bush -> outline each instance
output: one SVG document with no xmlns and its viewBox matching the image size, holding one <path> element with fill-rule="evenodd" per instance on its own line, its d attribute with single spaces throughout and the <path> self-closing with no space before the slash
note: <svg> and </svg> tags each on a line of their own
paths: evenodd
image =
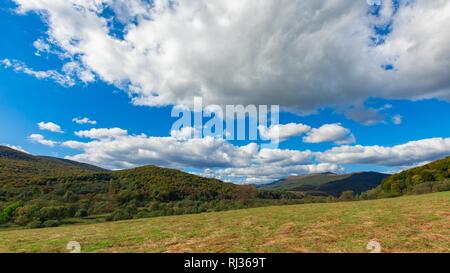
<svg viewBox="0 0 450 273">
<path fill-rule="evenodd" d="M 56 227 L 60 225 L 61 223 L 59 221 L 55 220 L 49 220 L 45 221 L 42 225 L 44 227 Z"/>
<path fill-rule="evenodd" d="M 111 220 L 116 221 L 132 219 L 133 217 L 133 215 L 129 213 L 130 212 L 126 209 L 119 209 L 114 212 L 111 217 Z"/>
<path fill-rule="evenodd" d="M 19 208 L 23 206 L 23 203 L 21 202 L 17 202 L 10 205 L 4 209 L 0 212 L 0 223 L 6 223 L 10 221 L 15 211 Z"/>
<path fill-rule="evenodd" d="M 446 180 L 438 183 L 433 184 L 432 189 L 433 192 L 437 192 L 450 191 L 450 180 Z"/>
<path fill-rule="evenodd" d="M 15 211 L 13 219 L 15 223 L 22 226 L 25 226 L 32 222 L 37 220 L 39 215 L 39 211 L 42 207 L 38 205 L 28 205 L 21 207 Z"/>
<path fill-rule="evenodd" d="M 39 212 L 41 220 L 43 221 L 52 220 L 58 220 L 63 219 L 69 216 L 68 209 L 67 207 L 63 206 L 53 206 L 51 207 L 45 207 L 41 208 Z"/>
<path fill-rule="evenodd" d="M 433 184 L 435 183 L 429 182 L 425 183 L 422 183 L 417 185 L 413 187 L 412 192 L 412 193 L 417 195 L 424 194 L 432 193 L 433 191 Z"/>
<path fill-rule="evenodd" d="M 364 192 L 360 194 L 359 199 L 362 200 L 368 200 L 369 198 L 368 197 L 368 193 L 366 192 Z"/>
<path fill-rule="evenodd" d="M 341 194 L 340 199 L 342 201 L 351 201 L 355 200 L 355 195 L 353 191 L 345 191 Z"/>
<path fill-rule="evenodd" d="M 75 215 L 75 217 L 82 218 L 87 217 L 88 215 L 88 211 L 85 209 L 81 209 L 77 211 Z"/>
<path fill-rule="evenodd" d="M 42 222 L 40 220 L 36 219 L 32 220 L 27 224 L 28 229 L 29 228 L 42 228 Z"/>
</svg>

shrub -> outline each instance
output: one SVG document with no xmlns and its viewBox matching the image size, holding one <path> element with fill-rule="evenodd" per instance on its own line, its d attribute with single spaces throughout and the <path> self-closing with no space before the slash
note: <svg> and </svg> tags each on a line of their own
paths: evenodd
<svg viewBox="0 0 450 273">
<path fill-rule="evenodd" d="M 87 217 L 88 215 L 88 211 L 85 209 L 81 209 L 77 211 L 75 215 L 75 217 L 82 218 Z"/>
<path fill-rule="evenodd" d="M 59 221 L 55 220 L 49 220 L 45 221 L 42 225 L 44 227 L 56 227 L 60 225 L 61 223 Z"/>
<path fill-rule="evenodd" d="M 34 219 L 30 221 L 27 225 L 28 228 L 42 228 L 43 226 L 42 227 L 42 223 L 41 221 L 37 219 Z"/>
<path fill-rule="evenodd" d="M 450 180 L 446 180 L 438 183 L 433 184 L 432 189 L 433 192 L 437 192 L 450 191 Z"/>
<path fill-rule="evenodd" d="M 3 209 L 4 210 L 0 212 L 0 223 L 6 223 L 10 221 L 15 211 L 19 208 L 23 206 L 23 203 L 21 202 L 16 202 Z"/>
<path fill-rule="evenodd" d="M 25 226 L 34 221 L 35 221 L 40 218 L 38 218 L 39 214 L 39 210 L 41 209 L 41 206 L 31 204 L 33 205 L 28 205 L 21 207 L 15 211 L 13 219 L 15 223 L 22 226 Z"/>
<path fill-rule="evenodd" d="M 364 192 L 360 194 L 359 199 L 362 200 L 368 200 L 369 198 L 368 197 L 368 193 L 366 192 Z"/>
<path fill-rule="evenodd" d="M 68 208 L 64 206 L 54 206 L 50 207 L 44 207 L 40 209 L 39 214 L 42 221 L 53 220 L 59 220 L 68 217 Z"/>
<path fill-rule="evenodd" d="M 420 195 L 421 194 L 425 194 L 432 193 L 433 189 L 432 190 L 433 186 L 434 183 L 430 182 L 426 182 L 428 183 L 422 183 L 417 185 L 413 187 L 412 192 L 414 194 Z"/>
<path fill-rule="evenodd" d="M 116 221 L 132 219 L 133 217 L 133 215 L 129 213 L 130 212 L 126 209 L 119 209 L 114 212 L 111 217 L 111 220 Z"/>
<path fill-rule="evenodd" d="M 340 199 L 342 201 L 351 201 L 355 200 L 355 195 L 353 191 L 345 191 L 341 194 Z"/>
</svg>

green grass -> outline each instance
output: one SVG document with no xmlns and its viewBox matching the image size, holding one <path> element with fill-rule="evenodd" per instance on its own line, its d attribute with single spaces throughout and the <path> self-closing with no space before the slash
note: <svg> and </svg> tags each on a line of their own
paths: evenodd
<svg viewBox="0 0 450 273">
<path fill-rule="evenodd" d="M 214 213 L 157 218 L 98 224 L 68 226 L 48 229 L 0 231 L 0 252 L 67 252 L 65 246 L 70 241 L 79 241 L 83 252 L 367 252 L 366 245 L 371 239 L 376 239 L 381 243 L 383 252 L 450 252 L 450 192 L 371 201 L 341 203 L 317 204 L 271 207 Z"/>
</svg>

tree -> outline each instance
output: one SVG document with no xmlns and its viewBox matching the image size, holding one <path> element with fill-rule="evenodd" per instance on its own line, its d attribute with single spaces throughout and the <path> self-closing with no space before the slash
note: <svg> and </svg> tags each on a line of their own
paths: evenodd
<svg viewBox="0 0 450 273">
<path fill-rule="evenodd" d="M 22 226 L 28 225 L 29 223 L 34 222 L 34 223 L 33 227 L 38 225 L 37 224 L 38 220 L 37 219 L 39 215 L 39 211 L 41 208 L 41 206 L 32 204 L 28 205 L 26 205 L 17 209 L 15 213 L 13 218 L 15 223 Z"/>
<path fill-rule="evenodd" d="M 402 194 L 402 190 L 399 182 L 397 181 L 396 181 L 391 184 L 391 192 L 393 195 L 400 196 Z"/>
<path fill-rule="evenodd" d="M 82 209 L 78 210 L 75 216 L 79 218 L 83 218 L 88 216 L 88 211 L 85 209 Z"/>
<path fill-rule="evenodd" d="M 342 201 L 351 201 L 355 200 L 355 193 L 352 191 L 345 191 L 341 194 L 340 199 Z"/>
<path fill-rule="evenodd" d="M 0 223 L 6 223 L 10 221 L 15 211 L 19 208 L 23 206 L 23 202 L 21 202 L 20 201 L 12 204 L 7 207 L 2 211 L 0 213 Z"/>
</svg>

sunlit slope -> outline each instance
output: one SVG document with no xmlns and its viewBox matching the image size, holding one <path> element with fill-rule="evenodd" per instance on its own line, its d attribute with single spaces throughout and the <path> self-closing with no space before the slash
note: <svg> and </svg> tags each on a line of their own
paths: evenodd
<svg viewBox="0 0 450 273">
<path fill-rule="evenodd" d="M 450 252 L 450 192 L 413 196 L 371 201 L 271 207 L 195 215 L 177 216 L 88 225 L 72 226 L 34 230 L 0 231 L 0 252 L 66 252 L 66 244 L 70 241 L 79 241 L 83 252 L 367 252 L 366 247 L 369 240 L 376 239 L 380 242 L 384 252 Z"/>
</svg>

